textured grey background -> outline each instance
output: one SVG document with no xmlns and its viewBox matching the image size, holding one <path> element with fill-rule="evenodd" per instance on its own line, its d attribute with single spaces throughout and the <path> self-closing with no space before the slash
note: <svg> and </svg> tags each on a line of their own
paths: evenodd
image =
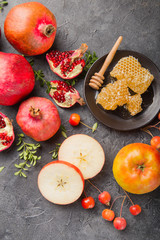
<svg viewBox="0 0 160 240">
<path fill-rule="evenodd" d="M 72 240 L 98 240 L 105 239 L 109 240 L 113 239 L 124 240 L 128 239 L 133 240 L 137 239 L 146 240 L 158 240 L 160 236 L 160 193 L 158 189 L 151 193 L 138 196 L 132 195 L 133 201 L 142 206 L 142 212 L 139 216 L 134 217 L 129 214 L 129 202 L 124 203 L 123 214 L 127 221 L 127 227 L 125 231 L 119 232 L 113 228 L 112 223 L 106 222 L 101 218 L 101 212 L 105 207 L 97 201 L 98 192 L 86 183 L 86 190 L 87 194 L 93 196 L 96 200 L 96 205 L 94 209 L 90 210 L 85 210 L 81 207 L 80 200 L 68 206 L 60 206 L 51 204 L 41 196 L 37 187 L 37 176 L 42 166 L 51 161 L 51 156 L 48 152 L 55 148 L 55 143 L 62 142 L 64 139 L 59 131 L 54 138 L 42 143 L 42 147 L 39 153 L 42 154 L 42 159 L 37 166 L 31 169 L 27 179 L 14 176 L 15 169 L 14 164 L 18 162 L 18 154 L 16 150 L 17 137 L 11 149 L 6 152 L 0 153 L 0 166 L 5 166 L 5 168 L 0 174 L 0 240 L 54 240 L 63 240 L 67 239 Z M 95 0 L 49 0 L 45 1 L 39 1 L 48 7 L 56 16 L 58 27 L 56 38 L 53 49 L 65 50 L 76 49 L 82 42 L 86 42 L 89 46 L 89 50 L 95 51 L 99 57 L 108 52 L 119 35 L 123 35 L 124 39 L 119 49 L 134 50 L 143 53 L 153 61 L 160 67 L 160 43 L 160 0 Z M 139 142 L 150 143 L 150 136 L 140 130 L 129 132 L 120 132 L 110 129 L 99 123 L 97 130 L 93 135 L 90 130 L 81 125 L 75 128 L 69 125 L 68 120 L 71 113 L 76 112 L 80 114 L 83 121 L 87 124 L 92 126 L 96 120 L 89 111 L 87 106 L 81 107 L 77 105 L 72 108 L 66 110 L 58 108 L 62 120 L 62 124 L 66 127 L 68 136 L 77 133 L 82 133 L 90 135 L 99 141 L 105 150 L 106 158 L 106 162 L 102 172 L 92 180 L 101 190 L 108 190 L 111 194 L 113 198 L 123 192 L 120 189 L 113 178 L 112 171 L 112 166 L 113 160 L 117 152 L 125 145 L 134 142 Z M 35 68 L 44 70 L 46 80 L 59 79 L 50 70 L 45 59 L 45 55 L 35 57 Z M 11 107 L 0 106 L 0 111 L 12 118 L 16 136 L 21 131 L 16 123 L 15 118 L 19 104 Z M 17 4 L 28 1 L 16 0 L 13 1 L 9 0 L 9 3 L 0 14 L 0 24 L 2 29 L 4 20 L 10 9 Z M 1 50 L 5 52 L 16 52 L 10 45 L 5 38 L 2 31 Z M 41 88 L 37 82 L 35 88 L 31 96 L 41 96 L 49 98 L 45 91 L 45 88 Z M 83 79 L 76 84 L 76 87 L 83 96 Z M 119 214 L 121 199 L 115 205 L 115 211 L 117 215 Z M 154 131 L 155 136 L 160 133 Z M 32 142 L 30 138 L 26 138 L 28 141 Z"/>
</svg>

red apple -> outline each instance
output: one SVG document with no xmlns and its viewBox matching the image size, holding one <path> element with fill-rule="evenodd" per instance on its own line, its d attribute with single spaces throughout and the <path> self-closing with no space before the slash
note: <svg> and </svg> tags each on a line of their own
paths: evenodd
<svg viewBox="0 0 160 240">
<path fill-rule="evenodd" d="M 131 193 L 138 194 L 142 194 L 150 192 L 157 188 L 160 184 L 160 153 L 156 149 L 149 145 L 141 143 L 134 143 L 126 146 L 121 149 L 118 153 L 114 160 L 113 167 L 113 173 L 116 180 L 119 185 L 125 190 Z"/>
<path fill-rule="evenodd" d="M 84 187 L 84 179 L 81 172 L 80 171 L 77 167 L 69 163 L 62 161 L 53 161 L 44 166 L 40 172 L 38 176 L 38 186 L 41 193 L 47 200 L 55 204 L 57 204 L 64 205 L 69 204 L 77 200 L 81 195 L 83 191 Z"/>
</svg>

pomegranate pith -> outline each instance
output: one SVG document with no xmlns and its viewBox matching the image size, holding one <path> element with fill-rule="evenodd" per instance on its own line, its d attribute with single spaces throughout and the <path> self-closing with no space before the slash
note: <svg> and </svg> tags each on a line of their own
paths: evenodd
<svg viewBox="0 0 160 240">
<path fill-rule="evenodd" d="M 85 61 L 82 58 L 84 54 L 87 50 L 88 48 L 87 44 L 83 43 L 79 49 L 68 51 L 61 52 L 57 50 L 55 51 L 53 51 L 47 54 L 46 57 L 52 71 L 59 76 L 64 79 L 71 79 L 75 77 L 81 73 L 85 65 Z"/>
<path fill-rule="evenodd" d="M 77 101 L 80 105 L 84 105 L 85 104 L 83 98 L 81 98 L 78 92 L 75 88 L 70 85 L 69 86 L 66 82 L 55 80 L 50 82 L 51 84 L 51 90 L 49 94 L 51 96 L 58 106 L 65 108 L 67 108 L 72 107 Z"/>
<path fill-rule="evenodd" d="M 8 117 L 7 117 L 3 114 L 0 111 L 0 152 L 4 150 L 5 150 L 11 146 L 13 142 L 15 137 L 12 124 Z"/>
</svg>

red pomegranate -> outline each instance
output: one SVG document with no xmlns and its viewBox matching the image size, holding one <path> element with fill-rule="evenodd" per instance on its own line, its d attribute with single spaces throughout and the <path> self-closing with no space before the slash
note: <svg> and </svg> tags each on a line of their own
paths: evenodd
<svg viewBox="0 0 160 240">
<path fill-rule="evenodd" d="M 65 82 L 57 80 L 55 80 L 50 82 L 52 87 L 50 92 L 49 95 L 51 96 L 58 106 L 65 108 L 68 108 L 73 106 L 76 102 L 80 104 L 81 106 L 85 104 L 84 100 L 80 96 L 77 90 L 70 85 L 69 85 Z"/>
<path fill-rule="evenodd" d="M 4 114 L 0 112 L 0 152 L 7 149 L 11 146 L 13 142 L 15 137 L 13 127 L 11 122 L 8 117 L 4 115 Z"/>
<path fill-rule="evenodd" d="M 53 136 L 58 130 L 61 124 L 61 122 L 58 111 L 54 104 L 49 100 L 45 98 L 39 97 L 33 97 L 26 100 L 20 105 L 16 118 L 18 124 L 21 128 L 24 133 L 30 137 L 37 141 L 43 141 L 47 140 Z"/>
<path fill-rule="evenodd" d="M 47 54 L 46 57 L 52 71 L 63 79 L 72 79 L 79 75 L 82 72 L 85 65 L 85 61 L 82 58 L 84 54 L 87 50 L 88 48 L 87 44 L 83 43 L 79 49 L 69 51 L 61 52 L 57 50 L 55 51 L 53 51 Z"/>
<path fill-rule="evenodd" d="M 12 8 L 5 19 L 4 28 L 5 35 L 7 39 L 14 48 L 22 54 L 31 56 L 35 55 L 39 55 L 47 51 L 52 45 L 54 41 L 56 33 L 57 26 L 55 17 L 52 12 L 48 9 L 42 4 L 38 2 L 26 2 L 28 3 L 23 3 L 16 6 Z"/>
<path fill-rule="evenodd" d="M 32 68 L 28 61 L 22 56 L 17 54 L 7 53 L 0 52 L 0 105 L 13 105 L 15 104 L 26 96 L 32 91 L 34 87 L 35 81 L 34 73 Z"/>
</svg>

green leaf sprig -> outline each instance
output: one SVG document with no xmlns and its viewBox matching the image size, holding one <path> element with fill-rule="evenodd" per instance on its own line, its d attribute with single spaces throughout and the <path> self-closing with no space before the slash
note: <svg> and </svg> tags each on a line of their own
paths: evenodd
<svg viewBox="0 0 160 240">
<path fill-rule="evenodd" d="M 1 167 L 0 168 L 0 172 L 2 172 L 2 170 L 6 167 L 3 166 Z"/>
<path fill-rule="evenodd" d="M 37 161 L 41 159 L 41 156 L 36 156 L 37 150 L 40 146 L 40 144 L 38 143 L 35 144 L 27 143 L 23 140 L 24 136 L 24 134 L 18 134 L 19 139 L 18 140 L 17 146 L 21 146 L 16 150 L 19 152 L 21 151 L 21 153 L 19 153 L 19 158 L 24 161 L 18 164 L 15 164 L 15 167 L 19 170 L 13 175 L 18 175 L 20 176 L 27 177 L 25 173 L 24 172 L 29 170 L 30 167 L 36 165 Z"/>
<path fill-rule="evenodd" d="M 62 136 L 65 138 L 67 138 L 67 136 L 66 132 L 67 132 L 65 127 L 62 125 L 60 127 Z"/>
<path fill-rule="evenodd" d="M 87 51 L 85 55 L 85 64 L 84 71 L 87 72 L 92 65 L 98 58 L 94 50 L 92 55 L 90 51 Z"/>
<path fill-rule="evenodd" d="M 8 5 L 8 1 L 0 1 L 0 13 L 2 11 L 4 6 Z"/>
<path fill-rule="evenodd" d="M 56 88 L 52 87 L 50 82 L 46 80 L 45 81 L 45 76 L 42 70 L 37 70 L 37 71 L 34 69 L 33 69 L 35 77 L 35 80 L 38 81 L 39 81 L 41 87 L 44 87 L 45 84 L 47 87 L 46 93 L 47 91 L 48 95 L 51 89 L 55 89 Z M 34 63 L 34 60 L 32 59 L 30 59 L 29 62 L 32 67 L 33 67 Z"/>
<path fill-rule="evenodd" d="M 56 159 L 58 156 L 58 152 L 61 145 L 61 143 L 55 143 L 56 146 L 55 149 L 49 152 L 51 154 L 52 152 L 52 159 Z"/>
</svg>

